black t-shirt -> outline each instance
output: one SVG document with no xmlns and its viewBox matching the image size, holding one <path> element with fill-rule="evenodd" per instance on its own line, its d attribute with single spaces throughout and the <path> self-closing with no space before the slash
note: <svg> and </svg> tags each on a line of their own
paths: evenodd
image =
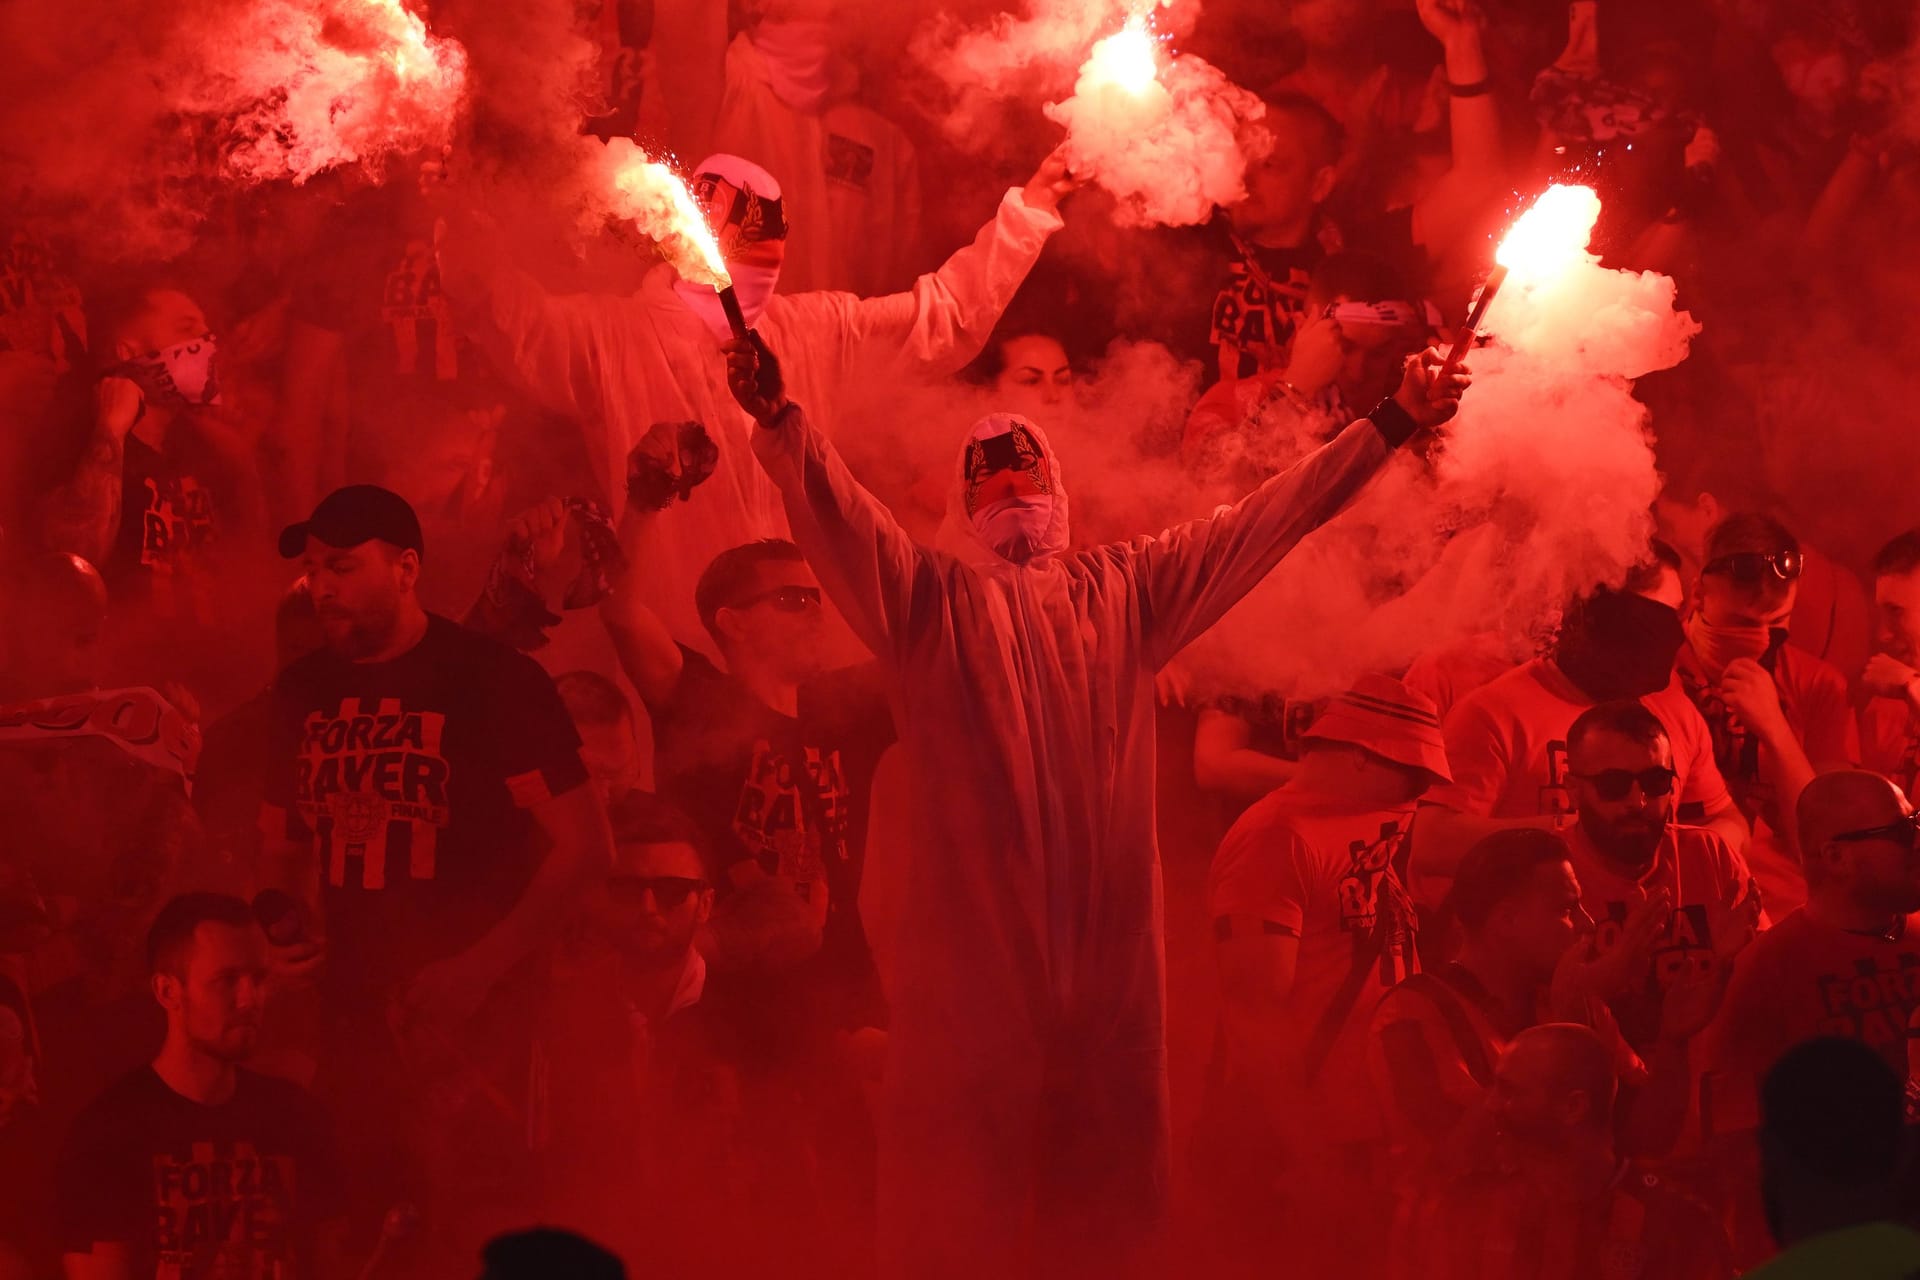
<svg viewBox="0 0 1920 1280">
<path fill-rule="evenodd" d="M 101 572 L 111 581 L 122 581 L 141 574 L 172 575 L 184 571 L 214 537 L 215 509 L 212 493 L 205 480 L 172 454 L 160 452 L 130 432 L 125 441 L 121 519 L 116 539 Z"/>
<path fill-rule="evenodd" d="M 234 1277 L 242 1280 L 312 1277 L 315 1228 L 342 1215 L 342 1185 L 325 1118 L 312 1098 L 290 1083 L 241 1070 L 233 1097 L 220 1106 L 203 1106 L 176 1093 L 147 1065 L 112 1084 L 77 1120 L 62 1151 L 56 1176 L 57 1228 L 63 1251 L 85 1253 L 96 1243 L 121 1242 L 131 1247 L 134 1277 Z"/>
<path fill-rule="evenodd" d="M 860 981 L 871 966 L 857 905 L 865 841 L 867 787 L 880 754 L 893 739 L 892 720 L 872 664 L 832 672 L 802 687 L 797 718 L 774 711 L 698 652 L 682 647 L 683 671 L 670 701 L 654 720 L 660 792 L 698 822 L 714 847 L 722 894 L 732 867 L 752 859 L 767 873 L 792 880 L 804 896 L 822 879 L 829 894 L 820 961 L 824 976 Z"/>
<path fill-rule="evenodd" d="M 437 615 L 430 615 L 427 633 L 415 648 L 386 663 L 354 663 L 325 649 L 289 665 L 275 684 L 266 802 L 288 812 L 288 835 L 314 843 L 324 890 L 328 945 L 328 980 L 336 998 L 378 997 L 428 963 L 467 948 L 504 918 L 526 887 L 536 860 L 536 829 L 527 808 L 585 783 L 579 737 L 547 673 L 532 658 Z"/>
<path fill-rule="evenodd" d="M 845 843 L 848 794 L 837 754 L 803 733 L 801 720 L 770 708 L 700 653 L 682 645 L 683 672 L 654 726 L 661 793 L 699 822 L 712 843 L 723 893 L 733 867 L 752 860 L 766 873 L 793 881 L 804 899 L 825 876 L 826 858 Z"/>
</svg>

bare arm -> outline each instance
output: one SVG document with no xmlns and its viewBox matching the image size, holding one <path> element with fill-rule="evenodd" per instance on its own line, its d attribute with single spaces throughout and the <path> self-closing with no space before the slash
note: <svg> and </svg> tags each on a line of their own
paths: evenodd
<svg viewBox="0 0 1920 1280">
<path fill-rule="evenodd" d="M 1199 713 L 1194 746 L 1194 780 L 1201 789 L 1243 797 L 1261 797 L 1288 781 L 1295 771 L 1295 763 L 1252 748 L 1252 727 L 1244 718 L 1226 711 L 1207 709 Z"/>
<path fill-rule="evenodd" d="M 142 395 L 136 384 L 125 378 L 111 377 L 103 379 L 97 391 L 97 409 L 91 434 L 74 472 L 43 501 L 41 512 L 42 536 L 48 547 L 80 556 L 96 565 L 103 563 L 117 536 L 120 525 L 125 477 L 125 441 L 142 409 Z"/>
<path fill-rule="evenodd" d="M 1452 165 L 1447 175 L 1414 207 L 1414 241 L 1432 250 L 1443 250 L 1464 232 L 1472 218 L 1498 189 L 1505 169 L 1499 113 L 1495 97 L 1488 91 L 1464 96 L 1448 93 Z M 1444 47 L 1445 78 L 1450 86 L 1472 87 L 1486 81 L 1491 74 L 1482 45 L 1483 16 L 1472 0 L 1418 0 L 1421 20 Z"/>
<path fill-rule="evenodd" d="M 1732 797 L 1728 795 L 1705 810 L 1698 825 L 1708 828 L 1716 833 L 1738 852 L 1744 853 L 1751 842 L 1752 829 Z"/>
<path fill-rule="evenodd" d="M 629 565 L 610 574 L 614 591 L 600 606 L 599 614 L 615 649 L 617 659 L 651 714 L 656 714 L 668 704 L 678 684 L 684 664 L 684 655 L 658 614 L 648 607 L 634 581 L 634 569 Z M 638 518 L 649 521 L 658 517 L 649 513 Z"/>
</svg>

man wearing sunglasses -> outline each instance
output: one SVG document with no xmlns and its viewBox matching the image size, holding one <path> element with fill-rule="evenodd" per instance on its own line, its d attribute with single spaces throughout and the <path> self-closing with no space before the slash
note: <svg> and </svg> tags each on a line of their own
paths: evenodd
<svg viewBox="0 0 1920 1280">
<path fill-rule="evenodd" d="M 1665 725 L 1676 775 L 1676 808 L 1682 820 L 1712 828 L 1737 850 L 1746 845 L 1750 832 L 1714 760 L 1709 728 L 1674 676 L 1675 659 L 1686 638 L 1677 610 L 1683 592 L 1676 574 L 1663 570 L 1644 577 L 1636 575 L 1624 589 L 1601 588 L 1570 604 L 1550 656 L 1534 659 L 1494 679 L 1456 703 L 1443 722 L 1454 783 L 1429 793 L 1415 825 L 1413 865 L 1416 897 L 1431 905 L 1446 894 L 1446 880 L 1466 849 L 1495 830 L 1518 825 L 1562 829 L 1575 815 L 1567 757 L 1567 730 L 1583 711 L 1601 702 L 1638 698 Z"/>
<path fill-rule="evenodd" d="M 1663 892 L 1671 909 L 1655 935 L 1646 941 L 1649 961 L 1629 976 L 1631 985 L 1611 995 L 1610 1004 L 1625 1036 L 1643 1054 L 1656 1048 L 1665 993 L 1677 983 L 1724 970 L 1765 923 L 1760 896 L 1744 859 L 1712 830 L 1674 824 L 1676 779 L 1667 731 L 1658 718 L 1638 700 L 1602 703 L 1581 714 L 1568 732 L 1568 770 L 1577 819 L 1567 834 L 1570 856 L 1581 886 L 1583 906 L 1596 923 L 1594 946 L 1598 954 L 1641 941 L 1625 937 L 1627 923 L 1641 903 Z"/>
<path fill-rule="evenodd" d="M 1757 1122 L 1758 1082 L 1791 1045 L 1821 1034 L 1857 1039 L 1880 1054 L 1903 1079 L 1908 1071 L 1908 1023 L 1920 999 L 1920 819 L 1894 785 L 1876 774 L 1852 770 L 1819 775 L 1802 790 L 1797 807 L 1798 838 L 1806 869 L 1808 902 L 1760 935 L 1738 960 L 1719 1021 L 1708 1035 L 1701 1099 L 1703 1129 L 1734 1168 L 1755 1161 L 1749 1133 Z M 1748 1202 L 1741 1239 L 1765 1242 L 1758 1203 Z"/>
<path fill-rule="evenodd" d="M 632 791 L 609 808 L 615 847 L 612 874 L 589 898 L 550 961 L 534 1064 L 534 1108 L 546 1120 L 539 1148 L 553 1213 L 631 1257 L 644 1256 L 663 1273 L 684 1274 L 711 1263 L 707 1234 L 695 1225 L 714 1226 L 727 1187 L 726 1099 L 738 1090 L 724 1036 L 707 999 L 708 968 L 695 940 L 711 918 L 715 898 L 703 857 L 704 836 L 689 818 L 653 795 Z"/>
<path fill-rule="evenodd" d="M 1863 766 L 1889 777 L 1911 797 L 1920 783 L 1920 528 L 1899 534 L 1880 550 L 1873 563 L 1877 651 L 1867 662 L 1861 684 L 1868 696 L 1860 711 Z"/>
<path fill-rule="evenodd" d="M 1747 852 L 1770 906 L 1783 913 L 1805 900 L 1805 886 L 1792 841 L 1792 810 L 1797 795 L 1818 770 L 1858 765 L 1859 741 L 1845 676 L 1820 659 L 1788 641 L 1804 561 L 1798 539 L 1775 519 L 1755 513 L 1735 513 L 1711 529 L 1677 668 L 1680 681 L 1711 730 L 1715 761 L 1755 834 Z"/>
</svg>

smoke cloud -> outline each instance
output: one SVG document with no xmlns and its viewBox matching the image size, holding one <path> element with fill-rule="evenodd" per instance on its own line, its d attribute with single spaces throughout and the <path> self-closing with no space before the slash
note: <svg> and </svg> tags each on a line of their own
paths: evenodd
<svg viewBox="0 0 1920 1280">
<path fill-rule="evenodd" d="M 925 108 L 961 148 L 977 151 L 1006 135 L 1009 103 L 1044 105 L 1045 116 L 1066 127 L 1068 163 L 1117 198 L 1115 217 L 1125 225 L 1191 225 L 1205 220 L 1216 205 L 1232 204 L 1244 195 L 1245 166 L 1268 147 L 1260 100 L 1195 55 L 1170 50 L 1193 28 L 1199 6 L 1179 0 L 1031 0 L 1019 16 L 1004 12 L 972 28 L 945 13 L 921 29 L 912 52 L 945 91 Z"/>
<path fill-rule="evenodd" d="M 1047 115 L 1066 127 L 1069 169 L 1091 178 L 1117 198 L 1116 219 L 1124 225 L 1195 225 L 1208 219 L 1216 206 L 1232 206 L 1245 196 L 1244 180 L 1247 161 L 1264 153 L 1271 140 L 1258 123 L 1265 109 L 1259 98 L 1231 83 L 1220 71 L 1194 55 L 1173 55 L 1157 70 L 1158 49 L 1143 23 L 1136 19 L 1120 32 L 1099 42 L 1080 73 L 1072 98 L 1047 108 Z"/>
<path fill-rule="evenodd" d="M 129 256 L 162 258 L 181 251 L 220 190 L 271 181 L 303 182 L 328 169 L 358 165 L 376 172 L 395 154 L 450 143 L 465 90 L 465 57 L 457 45 L 432 35 L 398 0 L 196 0 L 169 6 L 134 6 L 107 0 L 77 0 L 77 4 L 0 7 L 0 47 L 7 48 L 12 89 L 0 104 L 0 162 L 12 180 L 48 208 L 70 210 L 81 232 Z"/>
<path fill-rule="evenodd" d="M 1675 308 L 1675 283 L 1664 275 L 1608 270 L 1584 252 L 1567 269 L 1545 278 L 1517 278 L 1493 301 L 1484 326 L 1493 339 L 1470 360 L 1475 380 L 1432 468 L 1403 454 L 1350 511 L 1311 538 L 1194 650 L 1192 661 L 1208 683 L 1313 696 L 1336 692 L 1366 670 L 1397 670 L 1418 657 L 1495 633 L 1521 654 L 1572 594 L 1621 578 L 1647 555 L 1657 479 L 1645 407 L 1632 397 L 1632 380 L 1682 361 L 1700 325 Z"/>
</svg>

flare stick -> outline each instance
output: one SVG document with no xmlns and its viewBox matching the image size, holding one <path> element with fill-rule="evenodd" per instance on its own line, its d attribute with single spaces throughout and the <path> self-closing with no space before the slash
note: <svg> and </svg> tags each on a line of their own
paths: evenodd
<svg viewBox="0 0 1920 1280">
<path fill-rule="evenodd" d="M 1442 379 L 1452 374 L 1470 349 L 1475 339 L 1477 327 L 1482 321 L 1491 302 L 1503 284 L 1508 274 L 1508 266 L 1496 265 L 1488 276 L 1477 296 L 1461 333 L 1453 345 L 1440 371 Z"/>
<path fill-rule="evenodd" d="M 737 340 L 744 342 L 749 340 L 749 330 L 734 287 L 730 284 L 717 290 L 721 305 L 734 335 Z"/>
</svg>

